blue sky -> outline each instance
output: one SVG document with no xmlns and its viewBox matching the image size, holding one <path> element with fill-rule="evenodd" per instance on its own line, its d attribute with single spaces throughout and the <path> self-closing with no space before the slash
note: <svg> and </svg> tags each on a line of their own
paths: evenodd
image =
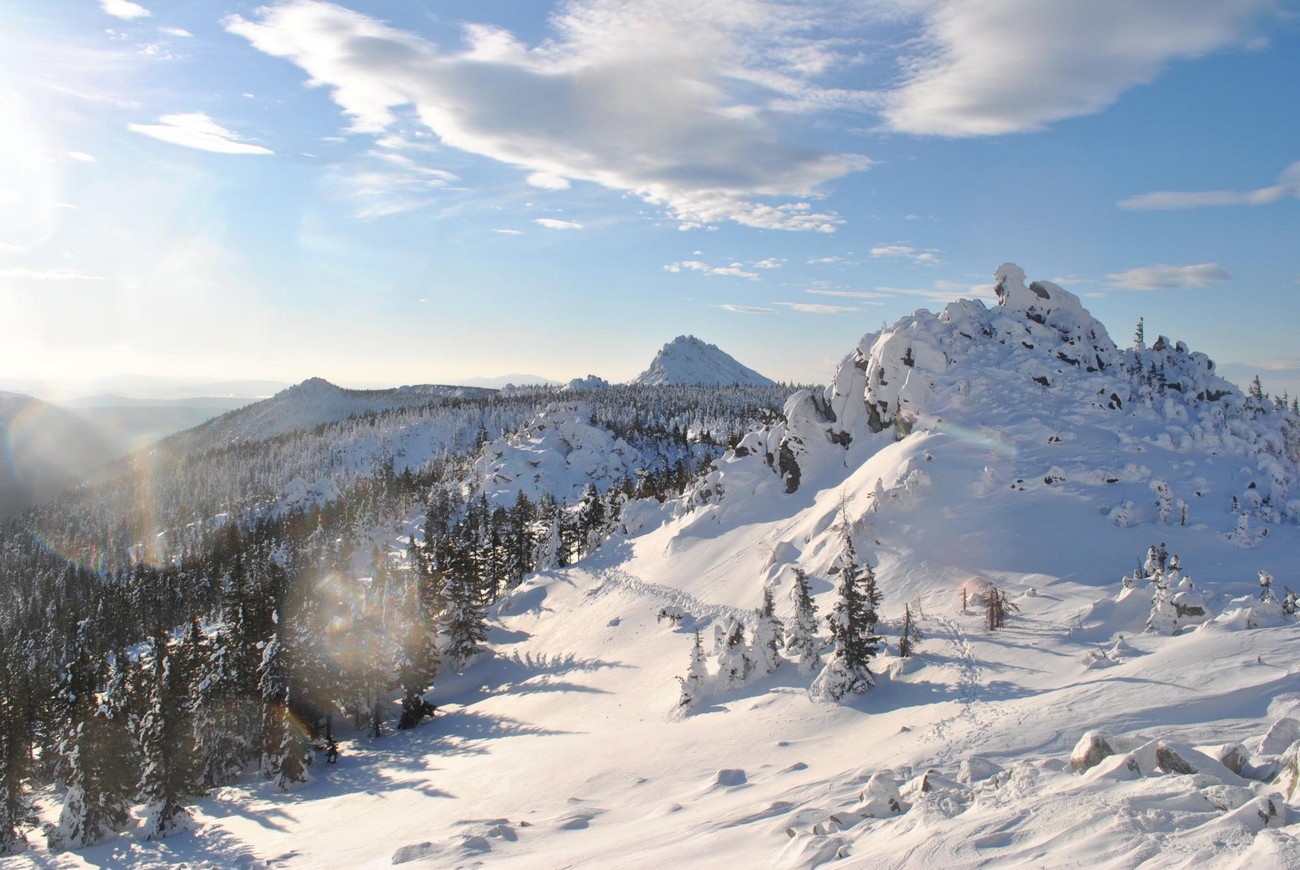
<svg viewBox="0 0 1300 870">
<path fill-rule="evenodd" d="M 800 2 L 645 0 L 222 3 L 47 0 L 41 3 L 0 2 L 0 368 L 7 382 L 72 382 L 123 371 L 202 380 L 324 377 L 350 387 L 439 382 L 519 372 L 563 380 L 593 372 L 614 381 L 632 378 L 671 337 L 692 332 L 775 379 L 822 383 L 863 334 L 916 309 L 971 295 L 988 299 L 991 271 L 1006 259 L 1075 291 L 1123 344 L 1137 322 L 1208 353 L 1240 382 L 1258 372 L 1270 391 L 1300 393 L 1300 22 L 1295 4 L 1268 0 L 875 0 Z"/>
</svg>

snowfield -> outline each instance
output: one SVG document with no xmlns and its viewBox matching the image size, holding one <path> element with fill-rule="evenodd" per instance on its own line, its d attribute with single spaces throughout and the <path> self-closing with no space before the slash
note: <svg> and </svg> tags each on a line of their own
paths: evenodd
<svg viewBox="0 0 1300 870">
<path fill-rule="evenodd" d="M 414 730 L 344 741 L 338 765 L 315 764 L 312 781 L 289 795 L 251 776 L 197 802 L 193 831 L 152 844 L 125 837 L 76 852 L 33 851 L 8 859 L 13 867 L 133 866 L 371 868 L 930 867 L 1300 867 L 1300 634 L 1279 599 L 1300 585 L 1295 442 L 1285 410 L 1261 409 L 1213 373 L 1213 364 L 1170 341 L 1122 351 L 1070 293 L 1003 265 L 999 310 L 964 301 L 863 338 L 826 391 L 793 395 L 781 420 L 751 432 L 679 502 L 630 504 L 622 531 L 580 564 L 531 576 L 493 606 L 489 649 L 459 674 L 442 674 L 432 695 L 439 714 Z M 752 624 L 766 585 L 775 592 L 776 615 L 790 622 L 795 567 L 807 571 L 822 623 L 836 596 L 834 566 L 846 534 L 877 573 L 885 649 L 872 663 L 876 687 L 837 704 L 814 701 L 795 661 L 725 689 L 713 651 L 714 629 L 733 617 Z M 591 468 L 592 449 L 565 460 L 538 446 L 570 430 L 554 427 L 490 447 L 475 472 L 512 497 L 516 479 L 618 477 L 631 453 L 611 439 L 601 442 L 614 471 Z M 1183 598 L 1204 610 L 1174 617 L 1173 634 L 1147 630 L 1155 587 L 1141 566 L 1156 544 L 1179 557 Z M 701 631 L 710 674 L 693 709 L 677 706 L 695 631 Z M 896 655 L 905 604 L 925 634 L 914 657 Z M 983 604 L 996 586 L 1014 606 L 1002 628 L 988 628 Z"/>
</svg>

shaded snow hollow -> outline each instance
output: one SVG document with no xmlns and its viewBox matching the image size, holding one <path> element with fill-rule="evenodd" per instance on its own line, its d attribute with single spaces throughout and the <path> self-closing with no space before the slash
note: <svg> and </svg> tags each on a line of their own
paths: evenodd
<svg viewBox="0 0 1300 870">
<path fill-rule="evenodd" d="M 740 363 L 715 345 L 706 343 L 690 334 L 678 337 L 664 346 L 656 355 L 649 368 L 632 381 L 636 384 L 685 386 L 698 385 L 728 386 L 733 385 L 773 386 L 775 382 Z"/>
</svg>

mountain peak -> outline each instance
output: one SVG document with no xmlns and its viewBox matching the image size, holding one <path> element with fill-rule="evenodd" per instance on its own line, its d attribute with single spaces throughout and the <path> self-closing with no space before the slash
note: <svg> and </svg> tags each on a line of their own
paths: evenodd
<svg viewBox="0 0 1300 870">
<path fill-rule="evenodd" d="M 692 335 L 681 335 L 665 345 L 656 355 L 649 368 L 634 379 L 633 383 L 645 385 L 743 385 L 766 386 L 775 385 L 772 380 L 745 366 L 713 344 L 709 344 Z"/>
</svg>

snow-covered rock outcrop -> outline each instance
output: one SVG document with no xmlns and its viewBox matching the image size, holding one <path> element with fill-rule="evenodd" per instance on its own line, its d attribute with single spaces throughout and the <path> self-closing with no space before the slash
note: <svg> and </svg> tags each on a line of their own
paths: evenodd
<svg viewBox="0 0 1300 870">
<path fill-rule="evenodd" d="M 1117 524 L 1143 522 L 1149 512 L 1162 523 L 1187 523 L 1189 495 L 1200 497 L 1207 491 L 1182 472 L 1170 481 L 1154 474 L 1148 463 L 1118 461 L 1119 454 L 1161 450 L 1173 455 L 1195 451 L 1239 455 L 1249 462 L 1230 484 L 1234 510 L 1268 522 L 1300 520 L 1300 504 L 1291 496 L 1297 488 L 1300 435 L 1286 412 L 1275 413 L 1271 403 L 1248 396 L 1216 374 L 1212 360 L 1162 336 L 1152 343 L 1122 350 L 1074 294 L 1049 281 L 1027 282 L 1022 268 L 1006 262 L 995 271 L 998 305 L 992 308 L 973 300 L 954 301 L 937 314 L 921 309 L 884 330 L 866 335 L 842 361 L 828 388 L 796 392 L 786 403 L 781 420 L 743 439 L 737 454 L 749 464 L 757 454 L 793 493 L 804 479 L 856 467 L 887 444 L 918 431 L 947 432 L 962 438 L 1002 442 L 1003 449 L 1017 453 L 1028 474 L 1047 483 L 1149 482 L 1157 496 L 1150 511 L 1143 505 L 1113 504 Z M 1096 441 L 1115 444 L 1113 469 L 1082 459 L 1069 465 L 1049 460 L 1037 437 L 1056 445 L 1076 437 L 1084 428 L 1097 435 Z"/>
</svg>

